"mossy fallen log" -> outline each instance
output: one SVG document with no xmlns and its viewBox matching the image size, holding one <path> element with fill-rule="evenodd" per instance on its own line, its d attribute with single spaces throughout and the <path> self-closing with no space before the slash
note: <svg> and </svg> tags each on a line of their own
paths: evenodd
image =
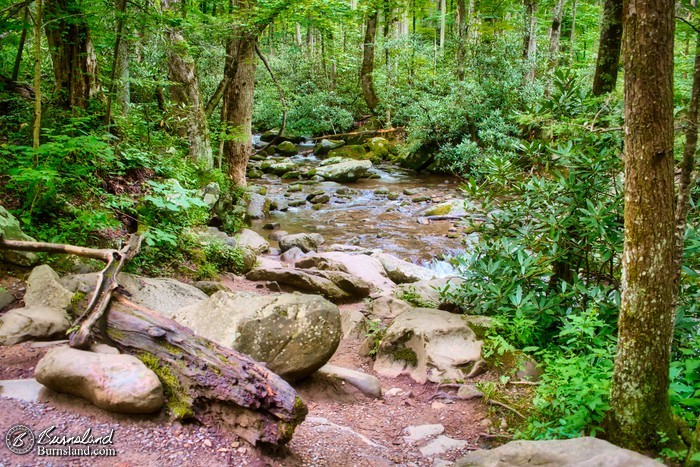
<svg viewBox="0 0 700 467">
<path fill-rule="evenodd" d="M 122 351 L 137 356 L 158 375 L 164 386 L 170 412 L 178 419 L 194 419 L 204 423 L 228 427 L 251 444 L 261 443 L 281 445 L 291 440 L 294 430 L 304 419 L 309 410 L 293 388 L 280 377 L 249 357 L 196 335 L 189 329 L 164 316 L 133 303 L 115 293 L 103 327 L 100 331 Z"/>
</svg>

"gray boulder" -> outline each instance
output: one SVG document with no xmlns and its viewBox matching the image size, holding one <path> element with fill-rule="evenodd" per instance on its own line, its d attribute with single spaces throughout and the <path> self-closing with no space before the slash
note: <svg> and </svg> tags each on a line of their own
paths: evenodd
<svg viewBox="0 0 700 467">
<path fill-rule="evenodd" d="M 16 299 L 13 294 L 12 294 L 8 291 L 2 287 L 0 287 L 0 310 L 4 309 L 4 308 L 13 303 L 17 300 Z"/>
<path fill-rule="evenodd" d="M 260 219 L 265 218 L 269 214 L 270 206 L 270 200 L 264 196 L 256 193 L 249 193 L 249 199 L 247 209 L 247 215 L 252 219 Z"/>
<path fill-rule="evenodd" d="M 36 241 L 35 239 L 27 235 L 22 231 L 18 220 L 2 206 L 0 206 L 0 236 L 8 240 L 31 241 Z M 36 263 L 38 259 L 36 253 L 26 252 L 22 252 L 6 250 L 0 250 L 0 258 L 12 263 L 22 266 L 30 266 Z"/>
<path fill-rule="evenodd" d="M 314 154 L 319 157 L 326 155 L 330 151 L 337 148 L 342 146 L 346 143 L 341 140 L 334 140 L 322 139 L 321 142 L 316 145 L 314 149 Z"/>
<path fill-rule="evenodd" d="M 298 294 L 278 294 L 262 296 L 251 294 L 217 292 L 205 302 L 179 310 L 175 317 L 176 321 L 190 328 L 200 335 L 250 356 L 254 359 L 265 362 L 268 368 L 289 381 L 295 381 L 310 375 L 324 365 L 333 355 L 339 344 L 341 335 L 340 314 L 337 306 L 318 296 Z"/>
<path fill-rule="evenodd" d="M 310 269 L 314 268 L 320 270 L 337 271 L 349 273 L 347 267 L 343 264 L 337 261 L 320 256 L 311 254 L 299 259 L 295 263 L 295 268 L 306 269 Z"/>
<path fill-rule="evenodd" d="M 365 336 L 368 326 L 367 319 L 362 312 L 355 310 L 341 310 L 341 326 L 343 337 L 344 339 L 353 338 L 361 338 Z"/>
<path fill-rule="evenodd" d="M 343 381 L 356 387 L 363 393 L 368 396 L 376 398 L 381 398 L 382 392 L 380 380 L 374 376 L 358 371 L 345 368 L 330 364 L 326 364 L 317 371 L 322 375 Z"/>
<path fill-rule="evenodd" d="M 211 182 L 201 190 L 200 195 L 209 208 L 213 208 L 218 201 L 221 195 L 221 190 L 218 182 Z"/>
<path fill-rule="evenodd" d="M 315 233 L 301 233 L 297 234 L 287 235 L 279 239 L 279 243 L 280 249 L 284 252 L 298 246 L 304 253 L 318 250 L 319 245 L 323 244 L 325 240 L 322 235 Z"/>
<path fill-rule="evenodd" d="M 278 153 L 284 156 L 289 157 L 293 156 L 298 154 L 298 150 L 296 146 L 290 141 L 284 141 L 278 144 L 276 149 Z"/>
<path fill-rule="evenodd" d="M 373 256 L 381 262 L 389 278 L 394 282 L 398 284 L 418 282 L 418 281 L 435 279 L 438 276 L 431 270 L 400 259 L 392 255 L 384 253 L 375 253 Z"/>
<path fill-rule="evenodd" d="M 417 282 L 398 285 L 394 291 L 394 296 L 410 303 L 415 306 L 427 308 L 438 308 L 443 302 L 441 295 L 441 291 L 446 290 L 453 290 L 458 287 L 464 282 L 461 278 L 453 276 L 428 280 L 422 280 Z"/>
<path fill-rule="evenodd" d="M 578 467 L 660 467 L 662 464 L 641 454 L 618 447 L 606 441 L 590 437 L 584 437 L 575 439 L 538 441 L 513 441 L 497 448 L 488 450 L 482 449 L 470 452 L 456 462 L 455 465 L 461 467 L 473 466 L 486 467 L 526 466 L 557 467 L 561 466 Z"/>
<path fill-rule="evenodd" d="M 354 182 L 363 177 L 367 174 L 368 170 L 372 167 L 372 163 L 368 160 L 347 160 L 340 162 L 317 168 L 315 175 L 321 176 L 326 180 L 341 182 Z"/>
<path fill-rule="evenodd" d="M 26 306 L 31 307 L 50 307 L 65 310 L 70 306 L 74 293 L 66 289 L 60 281 L 58 274 L 48 265 L 41 265 L 33 269 L 27 281 L 27 290 L 24 299 Z"/>
<path fill-rule="evenodd" d="M 370 292 L 369 285 L 360 279 L 350 274 L 336 271 L 302 270 L 281 267 L 273 268 L 259 267 L 249 272 L 246 276 L 247 280 L 260 281 L 272 281 L 291 286 L 306 291 L 318 293 L 333 301 L 342 301 L 354 298 L 362 298 L 368 296 Z"/>
<path fill-rule="evenodd" d="M 124 273 L 120 273 L 118 277 L 119 284 L 130 294 L 129 300 L 166 316 L 171 317 L 175 311 L 183 307 L 195 304 L 207 299 L 207 295 L 196 287 L 168 278 L 150 278 Z M 97 278 L 97 273 L 67 276 L 60 281 L 64 286 L 71 290 L 89 294 L 93 292 Z"/>
<path fill-rule="evenodd" d="M 390 296 L 383 295 L 376 298 L 369 303 L 369 317 L 372 319 L 393 319 L 403 313 L 414 308 L 409 303 Z"/>
<path fill-rule="evenodd" d="M 287 264 L 292 265 L 300 258 L 304 257 L 305 253 L 301 249 L 297 247 L 293 247 L 282 253 L 280 257 L 281 261 Z"/>
<path fill-rule="evenodd" d="M 13 309 L 0 317 L 0 345 L 11 345 L 29 340 L 37 339 L 42 340 L 64 337 L 70 325 L 66 312 L 62 309 L 40 306 Z"/>
<path fill-rule="evenodd" d="M 251 229 L 244 229 L 237 235 L 236 240 L 239 246 L 248 248 L 257 254 L 262 254 L 269 251 L 270 245 L 268 241 Z"/>
<path fill-rule="evenodd" d="M 387 277 L 384 267 L 376 258 L 360 253 L 353 253 L 334 251 L 332 252 L 326 252 L 318 254 L 319 256 L 341 264 L 346 268 L 348 272 L 360 278 L 370 285 L 373 288 L 389 294 L 396 284 Z"/>
<path fill-rule="evenodd" d="M 382 376 L 396 377 L 402 374 L 407 374 L 416 381 L 422 384 L 427 381 L 438 382 L 447 379 L 465 379 L 461 368 L 480 359 L 482 343 L 460 316 L 439 310 L 417 308 L 400 314 L 392 323 L 380 343 L 373 369 Z"/>
<path fill-rule="evenodd" d="M 58 347 L 50 350 L 39 362 L 35 371 L 35 377 L 37 381 L 55 391 L 74 395 L 85 398 L 98 407 L 111 412 L 137 414 L 153 413 L 161 409 L 164 401 L 163 389 L 157 375 L 137 358 L 130 355 L 95 353 L 63 347 Z"/>
</svg>

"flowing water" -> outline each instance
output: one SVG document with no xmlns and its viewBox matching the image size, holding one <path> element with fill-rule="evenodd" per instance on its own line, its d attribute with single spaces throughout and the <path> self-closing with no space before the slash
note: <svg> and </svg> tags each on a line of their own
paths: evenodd
<svg viewBox="0 0 700 467">
<path fill-rule="evenodd" d="M 303 185 L 303 191 L 296 193 L 290 192 L 289 187 L 303 182 L 296 180 L 283 180 L 273 175 L 266 175 L 255 183 L 267 187 L 267 197 L 290 200 L 303 198 L 314 191 L 323 190 L 331 195 L 331 201 L 325 204 L 314 205 L 307 203 L 281 211 L 272 211 L 269 218 L 253 222 L 253 229 L 266 238 L 271 231 L 263 229 L 263 225 L 273 221 L 279 223 L 281 229 L 290 233 L 317 232 L 324 236 L 327 244 L 349 244 L 371 249 L 378 248 L 406 260 L 429 265 L 440 270 L 451 269 L 447 264 L 438 260 L 455 255 L 464 249 L 462 230 L 455 221 L 430 221 L 418 216 L 420 210 L 435 203 L 460 198 L 459 181 L 450 176 L 423 175 L 391 165 L 379 165 L 370 169 L 376 178 L 359 180 L 355 183 L 346 183 L 342 185 L 350 189 L 346 195 L 343 189 L 335 193 L 340 184 L 328 183 Z M 298 164 L 315 166 L 320 162 L 314 155 L 292 157 Z"/>
</svg>

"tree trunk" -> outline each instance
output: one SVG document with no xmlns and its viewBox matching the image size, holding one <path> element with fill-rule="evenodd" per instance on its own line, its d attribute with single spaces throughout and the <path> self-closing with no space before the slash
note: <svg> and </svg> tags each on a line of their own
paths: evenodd
<svg viewBox="0 0 700 467">
<path fill-rule="evenodd" d="M 122 36 L 122 40 L 118 52 L 116 64 L 116 72 L 115 76 L 116 80 L 115 91 L 115 97 L 118 104 L 120 114 L 123 116 L 128 116 L 129 107 L 131 102 L 130 85 L 129 81 L 130 77 L 129 64 L 129 54 L 130 42 L 126 37 Z"/>
<path fill-rule="evenodd" d="M 572 20 L 569 45 L 570 49 L 570 60 L 572 64 L 576 58 L 575 47 L 575 34 L 576 26 L 577 4 L 577 0 L 573 0 L 572 11 Z"/>
<path fill-rule="evenodd" d="M 42 103 L 41 82 L 41 59 L 42 61 L 41 45 L 43 21 L 43 5 L 42 0 L 36 0 L 35 6 L 34 25 L 34 91 L 35 95 L 34 108 L 33 135 L 33 148 L 36 152 L 40 145 L 40 138 L 41 120 L 42 112 L 41 107 Z"/>
<path fill-rule="evenodd" d="M 168 68 L 168 80 L 173 83 L 170 87 L 171 98 L 174 103 L 173 111 L 178 118 L 177 130 L 180 136 L 187 139 L 189 146 L 189 158 L 203 169 L 208 170 L 213 167 L 213 159 L 208 124 L 201 96 L 199 83 L 194 60 L 190 54 L 188 45 L 180 30 L 175 27 L 169 27 L 166 33 L 168 40 L 167 52 Z M 164 3 L 164 9 L 172 11 L 178 5 L 179 0 Z"/>
<path fill-rule="evenodd" d="M 623 26 L 622 20 L 623 10 L 623 0 L 605 0 L 604 5 L 598 53 L 593 84 L 592 93 L 597 96 L 613 91 L 616 85 L 619 64 L 620 52 L 622 42 Z"/>
<path fill-rule="evenodd" d="M 27 33 L 27 27 L 24 27 L 21 34 L 20 41 L 13 69 L 11 80 L 16 81 L 19 76 L 19 69 L 21 64 Z M 24 8 L 23 20 L 26 24 L 28 19 L 29 13 L 29 7 Z"/>
<path fill-rule="evenodd" d="M 675 213 L 675 233 L 674 272 L 674 305 L 677 305 L 677 297 L 679 290 L 685 234 L 690 203 L 691 190 L 693 186 L 693 174 L 697 149 L 698 131 L 698 116 L 700 97 L 700 34 L 697 33 L 694 65 L 693 82 L 690 101 L 688 107 L 685 132 L 685 145 L 681 167 L 681 173 Z"/>
<path fill-rule="evenodd" d="M 376 35 L 377 17 L 378 15 L 377 10 L 370 12 L 366 22 L 366 26 L 364 44 L 363 58 L 360 76 L 363 97 L 370 111 L 374 113 L 379 101 L 376 95 L 373 82 L 374 60 L 375 41 Z"/>
<path fill-rule="evenodd" d="M 112 103 L 114 99 L 114 94 L 117 87 L 117 78 L 119 72 L 120 62 L 120 56 L 125 57 L 124 49 L 125 45 L 123 38 L 124 19 L 126 10 L 126 0 L 115 0 L 116 26 L 116 36 L 110 81 L 106 108 L 105 125 L 111 125 L 111 115 Z"/>
<path fill-rule="evenodd" d="M 673 442 L 677 439 L 677 431 L 672 419 L 668 394 L 670 354 L 674 323 L 673 292 L 673 273 L 674 233 L 673 78 L 674 0 L 650 0 L 625 5 L 624 53 L 623 57 L 625 73 L 625 167 L 624 248 L 618 346 L 611 389 L 610 409 L 606 423 L 606 436 L 615 444 L 634 450 L 658 449 L 662 446 L 661 433 Z"/>
<path fill-rule="evenodd" d="M 224 157 L 228 164 L 228 175 L 234 186 L 246 187 L 246 170 L 252 147 L 252 122 L 254 87 L 256 66 L 255 57 L 255 51 L 256 37 L 244 31 L 239 31 L 236 35 L 229 40 L 227 46 L 227 61 L 225 69 L 230 81 L 224 94 L 224 109 L 223 120 L 228 126 L 233 135 L 227 138 L 224 144 Z"/>
<path fill-rule="evenodd" d="M 525 32 L 523 40 L 523 59 L 530 65 L 525 73 L 525 80 L 529 82 L 534 82 L 536 70 L 536 44 L 537 22 L 537 9 L 538 5 L 537 0 L 524 0 L 525 10 Z"/>
<path fill-rule="evenodd" d="M 97 62 L 87 21 L 76 0 L 48 0 L 45 6 L 45 30 L 52 59 L 55 78 L 55 91 L 57 95 L 57 103 L 64 108 L 86 108 L 89 100 L 98 95 L 99 89 L 97 77 Z"/>
<path fill-rule="evenodd" d="M 457 66 L 457 76 L 460 81 L 464 81 L 465 77 L 466 57 L 466 46 L 469 24 L 470 19 L 467 12 L 466 3 L 467 0 L 457 0 L 458 30 L 458 37 L 457 58 L 456 62 Z"/>
<path fill-rule="evenodd" d="M 440 0 L 440 49 L 442 50 L 444 49 L 445 41 L 446 17 L 446 0 Z"/>
<path fill-rule="evenodd" d="M 556 67 L 558 60 L 560 36 L 561 34 L 561 27 L 563 12 L 564 0 L 558 0 L 553 11 L 552 24 L 550 31 L 549 55 L 550 67 Z"/>
</svg>

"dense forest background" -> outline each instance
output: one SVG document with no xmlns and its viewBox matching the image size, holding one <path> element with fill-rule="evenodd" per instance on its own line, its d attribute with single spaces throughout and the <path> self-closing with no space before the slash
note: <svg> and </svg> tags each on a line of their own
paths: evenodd
<svg viewBox="0 0 700 467">
<path fill-rule="evenodd" d="M 216 214 L 221 228 L 231 234 L 245 225 L 246 165 L 252 154 L 250 134 L 283 128 L 287 140 L 378 128 L 397 129 L 398 148 L 382 157 L 412 169 L 456 175 L 463 180 L 466 205 L 487 220 L 470 226 L 480 235 L 478 245 L 452 260 L 468 281 L 449 299 L 468 313 L 492 316 L 497 324 L 489 330 L 487 355 L 495 361 L 514 352 L 531 355 L 546 368 L 540 385 L 527 397 L 503 391 L 509 377 L 486 390 L 528 414 L 515 433 L 524 438 L 555 438 L 604 433 L 617 341 L 622 282 L 624 181 L 623 138 L 622 2 L 618 0 L 493 1 L 463 0 L 334 0 L 128 1 L 40 0 L 15 3 L 4 0 L 0 1 L 0 187 L 1 203 L 21 220 L 23 230 L 40 240 L 94 246 L 113 244 L 135 228 L 148 227 L 144 252 L 129 267 L 142 273 L 216 277 L 219 271 L 241 269 L 242 258 L 219 251 L 199 252 L 185 229 L 211 221 L 197 190 L 217 181 L 224 196 Z M 676 3 L 672 93 L 679 206 L 675 213 L 681 240 L 677 253 L 678 276 L 673 272 L 675 314 L 669 392 L 671 407 L 685 445 L 666 442 L 678 434 L 660 432 L 631 447 L 661 450 L 666 458 L 680 462 L 697 449 L 700 406 L 700 309 L 700 240 L 697 180 L 691 176 L 696 153 L 700 28 L 694 4 Z"/>
</svg>

